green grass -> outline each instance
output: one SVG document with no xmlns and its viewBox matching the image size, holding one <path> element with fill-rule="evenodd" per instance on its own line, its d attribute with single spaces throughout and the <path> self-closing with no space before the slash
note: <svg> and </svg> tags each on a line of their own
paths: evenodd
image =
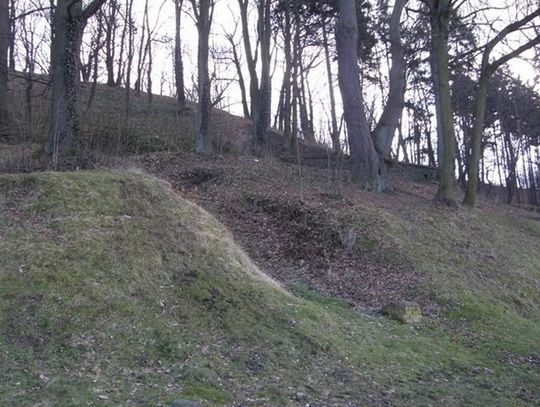
<svg viewBox="0 0 540 407">
<path fill-rule="evenodd" d="M 201 399 L 207 405 L 304 405 L 308 402 L 319 405 L 533 405 L 538 401 L 539 375 L 537 365 L 509 362 L 507 358 L 538 352 L 540 335 L 538 319 L 538 258 L 534 249 L 540 235 L 536 224 L 469 212 L 414 224 L 397 215 L 372 209 L 380 221 L 370 223 L 374 241 L 394 239 L 393 256 L 403 256 L 438 282 L 432 287 L 434 297 L 445 305 L 445 318 L 414 327 L 358 313 L 342 302 L 320 296 L 299 284 L 290 293 L 259 271 L 233 241 L 229 233 L 208 213 L 179 197 L 165 183 L 141 174 L 118 172 L 79 172 L 0 176 L 0 405 L 101 405 L 108 406 L 155 405 L 179 398 Z M 482 261 L 469 252 L 449 253 L 449 247 L 460 247 L 467 239 L 474 240 L 474 251 L 492 249 L 495 259 Z M 480 285 L 474 266 L 482 266 L 486 276 Z M 441 230 L 455 224 L 450 239 Z M 486 234 L 494 238 L 493 247 L 483 240 Z M 423 234 L 420 240 L 406 239 L 413 233 Z M 296 401 L 296 393 L 306 394 L 306 400 Z M 519 248 L 508 245 L 520 238 Z M 431 241 L 434 247 L 414 244 Z"/>
</svg>

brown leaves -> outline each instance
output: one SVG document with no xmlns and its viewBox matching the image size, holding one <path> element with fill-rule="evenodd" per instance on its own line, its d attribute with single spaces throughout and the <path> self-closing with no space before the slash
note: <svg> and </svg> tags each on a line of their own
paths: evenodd
<svg viewBox="0 0 540 407">
<path fill-rule="evenodd" d="M 425 279 L 405 262 L 395 259 L 390 262 L 385 259 L 386 251 L 390 249 L 390 243 L 378 238 L 369 221 L 362 226 L 354 224 L 355 202 L 372 198 L 379 205 L 380 196 L 359 191 L 349 187 L 338 200 L 331 192 L 328 173 L 325 169 L 305 168 L 267 160 L 255 160 L 245 157 L 223 157 L 203 158 L 185 153 L 149 155 L 136 159 L 144 169 L 159 177 L 167 179 L 182 196 L 202 205 L 230 228 L 236 240 L 265 272 L 286 285 L 301 282 L 324 294 L 345 299 L 358 308 L 378 306 L 389 300 L 415 300 L 423 305 L 429 302 L 423 288 Z"/>
</svg>

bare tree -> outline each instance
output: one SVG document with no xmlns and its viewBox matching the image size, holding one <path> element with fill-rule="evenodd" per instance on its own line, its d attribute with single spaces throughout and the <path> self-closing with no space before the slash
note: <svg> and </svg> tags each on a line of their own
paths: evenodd
<svg viewBox="0 0 540 407">
<path fill-rule="evenodd" d="M 250 78 L 250 116 L 255 119 L 257 117 L 259 98 L 259 82 L 257 68 L 257 51 L 254 52 L 251 42 L 248 13 L 249 13 L 249 0 L 238 0 L 242 29 L 242 36 L 244 44 L 244 51 Z M 254 48 L 258 49 L 257 44 Z M 258 39 L 255 43 L 258 44 Z"/>
<path fill-rule="evenodd" d="M 238 28 L 238 22 L 237 22 L 234 29 L 233 33 L 226 33 L 225 36 L 230 45 L 232 54 L 231 59 L 236 69 L 237 73 L 237 81 L 240 89 L 240 93 L 243 112 L 245 118 L 250 118 L 250 111 L 247 98 L 246 84 L 244 76 L 242 70 L 242 61 L 240 55 L 238 51 L 239 45 L 235 39 L 235 35 Z"/>
<path fill-rule="evenodd" d="M 127 28 L 127 59 L 126 64 L 125 87 L 125 108 L 124 121 L 127 128 L 131 105 L 131 73 L 133 65 L 134 53 L 134 38 L 135 24 L 132 17 L 133 5 L 134 0 L 127 0 L 125 7 L 125 25 Z"/>
<path fill-rule="evenodd" d="M 97 12 L 106 0 L 94 0 L 84 8 L 81 1 L 65 0 L 58 0 L 54 14 L 54 35 L 51 47 L 52 93 L 51 98 L 50 127 L 48 137 L 44 149 L 45 155 L 53 167 L 57 166 L 61 155 L 67 147 L 71 147 L 77 137 L 79 128 L 79 122 L 77 106 L 78 67 L 82 33 L 88 19 Z"/>
<path fill-rule="evenodd" d="M 490 57 L 495 47 L 511 34 L 522 29 L 538 17 L 540 17 L 540 9 L 537 9 L 521 19 L 510 24 L 504 28 L 492 39 L 485 46 L 483 52 L 479 78 L 476 93 L 475 119 L 472 136 L 472 151 L 468 166 L 468 180 L 464 204 L 471 206 L 475 204 L 479 181 L 479 164 L 482 153 L 482 139 L 486 112 L 488 87 L 489 81 L 491 77 L 499 67 L 529 49 L 540 43 L 540 35 L 536 35 L 517 48 L 504 54 L 491 62 Z"/>
<path fill-rule="evenodd" d="M 373 132 L 373 137 L 377 151 L 381 157 L 381 175 L 386 179 L 385 183 L 389 186 L 389 181 L 387 175 L 387 167 L 391 157 L 392 144 L 399 124 L 403 109 L 406 83 L 406 67 L 405 52 L 401 40 L 401 33 L 400 22 L 403 11 L 408 0 L 396 0 L 393 9 L 389 25 L 390 45 L 392 64 L 389 75 L 389 87 L 387 101 L 381 116 Z"/>
<path fill-rule="evenodd" d="M 336 109 L 336 105 L 334 89 L 334 83 L 329 45 L 328 40 L 328 28 L 326 19 L 323 19 L 322 33 L 323 37 L 323 44 L 325 56 L 326 71 L 328 80 L 330 108 L 330 119 L 331 123 L 330 128 L 330 135 L 332 142 L 332 148 L 336 154 L 341 151 L 339 130 Z"/>
<path fill-rule="evenodd" d="M 16 25 L 16 5 L 15 0 L 9 0 L 9 27 L 10 31 L 9 46 L 9 71 L 15 71 L 15 47 Z"/>
<path fill-rule="evenodd" d="M 173 0 L 175 8 L 175 37 L 174 60 L 174 66 L 175 78 L 177 101 L 179 110 L 185 109 L 186 102 L 184 80 L 184 68 L 182 54 L 181 29 L 181 21 L 183 0 Z"/>
<path fill-rule="evenodd" d="M 99 72 L 99 51 L 103 48 L 102 38 L 104 25 L 103 23 L 104 15 L 100 11 L 97 15 L 97 22 L 98 26 L 94 41 L 95 46 L 90 61 L 90 66 L 93 72 L 92 77 L 92 83 L 90 93 L 87 104 L 87 108 L 91 107 L 96 94 Z M 111 86 L 110 77 L 108 71 L 108 77 L 107 84 Z"/>
<path fill-rule="evenodd" d="M 358 41 L 357 10 L 355 0 L 339 0 L 339 13 L 336 32 L 336 42 L 338 58 L 339 82 L 343 103 L 345 121 L 347 126 L 350 152 L 351 168 L 351 174 L 354 182 L 365 188 L 380 191 L 384 189 L 379 173 L 379 158 L 371 136 L 365 112 L 362 91 L 362 87 L 359 76 L 357 45 Z"/>
<path fill-rule="evenodd" d="M 8 117 L 7 101 L 8 81 L 8 51 L 10 44 L 11 31 L 10 28 L 9 5 L 9 0 L 0 0 L 0 126 L 4 127 L 7 123 Z"/>
<path fill-rule="evenodd" d="M 438 151 L 439 169 L 440 173 L 439 186 L 435 199 L 451 206 L 455 205 L 455 158 L 456 146 L 450 88 L 450 76 L 448 43 L 450 26 L 450 15 L 454 10 L 454 0 L 422 0 L 428 7 L 431 25 L 431 60 L 432 74 L 437 120 L 437 130 L 439 146 Z"/>
<path fill-rule="evenodd" d="M 112 0 L 105 9 L 106 11 L 104 16 L 105 34 L 105 52 L 106 54 L 105 61 L 107 76 L 107 86 L 116 86 L 114 67 L 114 64 L 116 48 L 116 37 L 117 23 L 118 5 L 116 0 Z"/>
<path fill-rule="evenodd" d="M 261 50 L 261 79 L 260 83 L 258 109 L 256 119 L 256 132 L 253 144 L 253 151 L 256 156 L 261 156 L 265 148 L 267 131 L 270 124 L 272 89 L 270 70 L 271 56 L 271 38 L 272 34 L 271 19 L 271 0 L 259 0 L 258 8 L 259 12 L 258 31 L 260 36 Z"/>
<path fill-rule="evenodd" d="M 292 120 L 291 115 L 292 93 L 291 85 L 292 83 L 292 51 L 291 47 L 292 41 L 291 0 L 285 0 L 284 4 L 285 8 L 285 23 L 283 27 L 285 62 L 285 69 L 283 83 L 283 116 L 284 142 L 291 153 L 295 151 L 292 141 Z"/>
<path fill-rule="evenodd" d="M 195 149 L 198 154 L 209 154 L 212 150 L 212 144 L 209 133 L 209 126 L 211 117 L 211 87 L 209 73 L 209 38 L 213 16 L 215 0 L 190 0 L 195 18 L 199 37 L 198 44 L 198 98 L 197 127 L 196 144 Z"/>
<path fill-rule="evenodd" d="M 145 3 L 142 21 L 141 36 L 139 44 L 138 58 L 137 65 L 137 76 L 134 84 L 135 92 L 135 96 L 139 97 L 142 89 L 143 72 L 147 57 L 148 49 L 146 38 L 146 25 L 148 18 L 148 6 L 149 0 L 145 0 Z"/>
</svg>

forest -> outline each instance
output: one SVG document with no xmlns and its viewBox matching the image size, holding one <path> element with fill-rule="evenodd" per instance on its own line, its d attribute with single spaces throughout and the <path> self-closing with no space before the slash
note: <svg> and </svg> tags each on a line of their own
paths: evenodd
<svg viewBox="0 0 540 407">
<path fill-rule="evenodd" d="M 229 110 L 254 121 L 250 150 L 256 157 L 267 153 L 268 130 L 275 128 L 284 136 L 283 148 L 294 156 L 297 143 L 317 143 L 332 151 L 336 158 L 345 155 L 350 163 L 352 177 L 361 187 L 381 191 L 393 189 L 386 175 L 393 159 L 438 168 L 440 179 L 438 199 L 451 204 L 456 202 L 455 185 L 467 192 L 463 203 L 474 205 L 479 187 L 504 186 L 506 201 L 539 205 L 538 75 L 538 6 L 535 1 L 501 1 L 495 5 L 485 1 L 294 1 L 139 1 L 55 2 L 9 0 L 2 7 L 2 95 L 0 101 L 6 130 L 10 125 L 6 82 L 9 76 L 25 79 L 24 115 L 12 112 L 21 136 L 44 144 L 44 154 L 49 166 L 57 167 L 67 147 L 80 148 L 79 104 L 92 105 L 98 83 L 124 89 L 124 124 L 113 131 L 127 134 L 132 100 L 146 94 L 148 109 L 152 109 L 154 92 L 177 98 L 180 113 L 188 101 L 197 103 L 196 151 L 207 155 L 218 148 L 208 131 L 213 109 Z M 32 111 L 40 92 L 33 85 L 44 81 L 52 90 L 49 112 L 40 118 Z M 77 91 L 81 81 L 91 88 L 82 102 Z M 49 126 L 46 143 L 42 139 L 44 126 Z"/>
<path fill-rule="evenodd" d="M 0 0 L 0 406 L 333 407 L 388 406 L 539 406 L 540 400 L 540 6 L 533 0 Z"/>
</svg>

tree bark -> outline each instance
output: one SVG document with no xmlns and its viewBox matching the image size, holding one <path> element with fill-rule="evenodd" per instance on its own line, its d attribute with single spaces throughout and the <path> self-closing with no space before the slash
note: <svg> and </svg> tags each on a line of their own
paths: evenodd
<svg viewBox="0 0 540 407">
<path fill-rule="evenodd" d="M 208 62 L 209 58 L 209 36 L 211 27 L 213 10 L 213 0 L 200 0 L 198 7 L 195 0 L 191 0 L 196 20 L 199 37 L 198 46 L 198 95 L 199 99 L 198 104 L 197 119 L 196 150 L 197 154 L 209 154 L 213 151 L 209 133 L 209 127 L 211 116 L 211 93 Z"/>
<path fill-rule="evenodd" d="M 107 74 L 107 85 L 112 87 L 116 85 L 115 77 L 114 72 L 114 60 L 116 47 L 115 46 L 116 18 L 117 6 L 115 1 L 110 3 L 109 14 L 105 17 L 106 23 L 106 35 L 105 45 L 106 55 L 105 62 Z"/>
<path fill-rule="evenodd" d="M 45 153 L 55 168 L 57 166 L 61 155 L 73 142 L 78 134 L 79 126 L 79 120 L 77 106 L 79 46 L 82 20 L 82 6 L 80 1 L 69 7 L 70 0 L 59 0 L 56 8 L 53 22 L 55 35 L 52 45 L 52 57 L 51 66 L 52 78 L 51 115 L 49 134 L 45 149 Z"/>
<path fill-rule="evenodd" d="M 119 87 L 120 86 L 124 77 L 124 67 L 125 69 L 124 55 L 126 39 L 127 34 L 129 30 L 128 24 L 127 22 L 129 17 L 124 15 L 124 22 L 121 35 L 119 47 L 119 54 L 117 70 L 116 83 Z M 126 10 L 130 8 L 130 4 L 126 4 Z M 132 0 L 127 0 L 130 1 Z"/>
<path fill-rule="evenodd" d="M 148 4 L 149 0 L 146 0 L 144 9 L 142 22 L 141 37 L 139 45 L 138 59 L 137 64 L 137 77 L 134 84 L 135 96 L 139 97 L 141 93 L 142 83 L 141 85 L 144 66 L 146 62 L 147 51 L 147 47 L 145 43 L 146 29 L 146 24 L 148 12 Z"/>
<path fill-rule="evenodd" d="M 53 167 L 57 167 L 62 153 L 68 148 L 72 147 L 77 138 L 79 127 L 79 119 L 77 105 L 78 75 L 78 68 L 82 31 L 87 21 L 101 6 L 107 0 L 93 0 L 84 10 L 81 1 L 58 0 L 55 10 L 53 23 L 54 31 L 54 36 L 51 48 L 52 93 L 51 98 L 50 125 L 47 142 L 44 147 L 45 156 Z"/>
<path fill-rule="evenodd" d="M 291 120 L 292 97 L 291 86 L 292 64 L 292 53 L 291 48 L 292 38 L 291 9 L 291 0 L 285 0 L 285 22 L 283 35 L 284 35 L 285 67 L 283 83 L 283 126 L 285 149 L 291 146 L 292 131 L 291 126 L 292 125 Z"/>
<path fill-rule="evenodd" d="M 127 28 L 127 53 L 125 87 L 125 101 L 124 122 L 126 130 L 127 130 L 131 107 L 131 74 L 134 56 L 134 24 L 132 16 L 133 4 L 134 0 L 128 0 L 126 3 L 125 23 Z"/>
<path fill-rule="evenodd" d="M 382 177 L 388 189 L 390 186 L 390 182 L 388 178 L 388 165 L 391 159 L 391 151 L 392 145 L 401 116 L 403 110 L 406 81 L 405 73 L 406 69 L 405 51 L 401 41 L 401 34 L 400 23 L 403 10 L 409 0 L 396 0 L 392 13 L 390 21 L 390 44 L 392 65 L 389 74 L 389 89 L 388 98 L 381 116 L 373 132 L 373 137 L 376 149 L 381 158 L 380 169 Z"/>
<path fill-rule="evenodd" d="M 153 31 L 150 27 L 149 20 L 149 16 L 147 12 L 146 17 L 147 38 L 146 51 L 148 57 L 148 63 L 146 72 L 147 80 L 147 98 L 149 107 L 152 108 L 153 104 L 153 87 L 152 76 L 153 64 L 152 45 L 153 37 L 152 39 Z"/>
<path fill-rule="evenodd" d="M 266 144 L 267 132 L 270 125 L 271 105 L 272 90 L 270 73 L 271 53 L 270 45 L 271 45 L 271 2 L 270 0 L 259 0 L 259 28 L 261 47 L 261 80 L 259 92 L 259 98 L 258 109 L 256 117 L 256 132 L 253 147 L 253 152 L 257 157 L 263 154 Z"/>
<path fill-rule="evenodd" d="M 347 125 L 351 162 L 351 173 L 353 181 L 362 187 L 383 192 L 384 188 L 379 175 L 379 157 L 371 137 L 365 112 L 359 74 L 357 48 L 358 40 L 358 31 L 355 0 L 339 0 L 339 12 L 336 35 L 338 58 L 339 82 L 343 103 L 345 121 Z"/>
<path fill-rule="evenodd" d="M 10 46 L 11 31 L 10 27 L 9 6 L 9 0 L 0 0 L 0 127 L 1 125 L 0 133 L 4 133 L 8 122 L 8 83 L 8 50 Z"/>
<path fill-rule="evenodd" d="M 450 6 L 450 0 L 438 0 L 431 10 L 432 42 L 432 64 L 434 85 L 438 128 L 437 132 L 442 141 L 438 150 L 443 154 L 438 156 L 439 162 L 440 174 L 439 187 L 435 198 L 449 206 L 455 206 L 455 136 L 453 122 L 453 114 L 450 89 L 450 76 L 448 46 Z"/>
<path fill-rule="evenodd" d="M 323 40 L 323 44 L 325 56 L 326 70 L 329 89 L 330 105 L 330 113 L 331 121 L 330 134 L 332 142 L 332 146 L 334 153 L 338 154 L 341 150 L 341 147 L 339 137 L 339 130 L 336 110 L 336 106 L 332 71 L 330 53 L 329 49 L 327 28 L 326 24 L 326 20 L 324 20 L 322 30 Z"/>
<path fill-rule="evenodd" d="M 176 90 L 178 107 L 179 110 L 183 110 L 186 104 L 184 78 L 184 71 L 182 54 L 181 33 L 181 21 L 183 0 L 174 0 L 175 4 L 175 39 L 174 62 L 174 66 Z"/>
<path fill-rule="evenodd" d="M 253 54 L 250 38 L 250 33 L 248 15 L 249 0 L 238 0 L 239 5 L 244 45 L 245 50 L 246 62 L 250 77 L 250 115 L 255 121 L 258 116 L 259 92 L 259 81 L 257 71 L 257 59 Z"/>
<path fill-rule="evenodd" d="M 9 23 L 10 29 L 9 27 L 10 32 L 9 45 L 9 71 L 15 72 L 15 47 L 16 25 L 16 0 L 9 0 Z"/>
<path fill-rule="evenodd" d="M 475 119 L 472 137 L 472 147 L 468 167 L 468 179 L 465 197 L 463 202 L 465 205 L 472 206 L 475 204 L 478 187 L 478 174 L 479 170 L 478 165 L 474 163 L 479 163 L 481 154 L 481 146 L 487 102 L 486 97 L 487 99 L 489 76 L 482 74 L 480 78 L 476 94 Z"/>
</svg>

